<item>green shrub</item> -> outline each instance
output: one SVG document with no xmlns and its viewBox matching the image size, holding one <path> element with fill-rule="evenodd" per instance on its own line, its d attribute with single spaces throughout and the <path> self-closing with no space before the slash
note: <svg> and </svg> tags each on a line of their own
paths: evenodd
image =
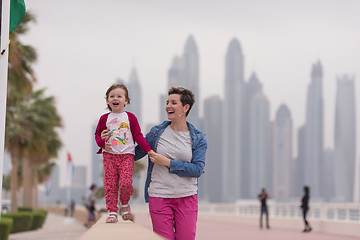
<svg viewBox="0 0 360 240">
<path fill-rule="evenodd" d="M 32 223 L 31 230 L 34 230 L 42 227 L 42 226 L 45 221 L 46 216 L 46 212 L 40 210 L 39 212 L 39 210 L 35 210 L 33 213 L 34 218 Z"/>
<path fill-rule="evenodd" d="M 8 240 L 9 233 L 11 232 L 13 224 L 13 220 L 10 218 L 1 217 L 0 222 L 0 240 Z"/>
<path fill-rule="evenodd" d="M 18 211 L 21 212 L 33 212 L 33 211 L 32 207 L 26 206 L 20 206 L 22 207 L 18 207 Z"/>
<path fill-rule="evenodd" d="M 48 211 L 44 209 L 38 209 L 34 211 L 38 212 L 42 212 L 46 218 Z"/>
<path fill-rule="evenodd" d="M 13 226 L 11 232 L 11 233 L 15 233 L 25 231 L 27 231 L 31 229 L 32 224 L 34 216 L 33 213 L 27 212 L 12 212 L 8 213 L 2 214 L 2 217 L 11 218 L 13 221 Z"/>
<path fill-rule="evenodd" d="M 44 217 L 42 219 L 40 227 L 42 227 L 44 225 L 47 215 L 48 211 L 44 209 L 39 208 L 39 209 L 36 210 L 36 212 L 41 212 L 42 213 Z"/>
</svg>

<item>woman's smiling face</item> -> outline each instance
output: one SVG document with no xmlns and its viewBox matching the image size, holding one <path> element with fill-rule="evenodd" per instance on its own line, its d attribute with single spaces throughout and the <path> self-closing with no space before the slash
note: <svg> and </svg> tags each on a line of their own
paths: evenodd
<svg viewBox="0 0 360 240">
<path fill-rule="evenodd" d="M 168 99 L 166 103 L 166 111 L 169 121 L 184 117 L 185 119 L 186 115 L 186 107 L 182 105 L 182 103 L 180 99 L 180 95 L 178 94 L 172 94 L 168 96 Z"/>
</svg>

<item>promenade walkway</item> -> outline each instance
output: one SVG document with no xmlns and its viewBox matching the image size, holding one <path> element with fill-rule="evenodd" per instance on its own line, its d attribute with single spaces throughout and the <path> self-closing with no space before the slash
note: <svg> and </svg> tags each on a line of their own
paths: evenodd
<svg viewBox="0 0 360 240">
<path fill-rule="evenodd" d="M 359 240 L 360 238 L 342 236 L 325 234 L 316 232 L 304 233 L 301 232 L 301 226 L 299 226 L 299 231 L 291 230 L 286 230 L 277 228 L 265 229 L 260 230 L 257 226 L 244 224 L 232 221 L 222 216 L 218 217 L 200 213 L 197 228 L 197 240 L 236 240 L 240 239 L 245 240 L 249 239 L 250 240 L 262 239 L 271 240 L 310 240 Z M 35 231 L 11 234 L 9 238 L 11 240 L 47 240 L 51 239 L 60 240 L 77 240 L 86 234 L 87 229 L 84 227 L 82 222 L 73 219 L 71 224 L 64 216 L 49 213 L 43 228 Z M 149 215 L 144 209 L 134 209 L 135 217 L 135 223 L 141 225 L 151 231 L 151 223 Z M 115 225 L 120 227 L 125 225 Z"/>
<path fill-rule="evenodd" d="M 313 232 L 307 233 L 303 233 L 301 230 L 302 226 L 299 226 L 299 231 L 289 230 L 276 228 L 266 229 L 261 229 L 257 226 L 244 224 L 225 219 L 225 216 L 221 216 L 217 219 L 210 215 L 200 213 L 197 226 L 197 235 L 196 240 L 265 240 L 263 239 L 270 240 L 359 240 L 360 238 L 350 237 Z M 148 213 L 142 211 L 137 213 L 136 218 L 136 223 L 141 224 L 151 230 L 151 221 Z"/>
<path fill-rule="evenodd" d="M 11 234 L 10 233 L 9 240 L 74 240 L 81 236 L 84 232 L 88 230 L 88 229 L 84 227 L 83 223 L 72 218 L 67 218 L 64 216 L 51 213 L 48 213 L 47 218 L 42 228 L 37 230 Z"/>
</svg>

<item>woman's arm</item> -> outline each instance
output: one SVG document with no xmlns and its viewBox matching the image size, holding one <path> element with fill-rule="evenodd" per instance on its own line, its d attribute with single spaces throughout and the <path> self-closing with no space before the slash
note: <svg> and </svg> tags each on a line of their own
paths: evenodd
<svg viewBox="0 0 360 240">
<path fill-rule="evenodd" d="M 204 135 L 197 146 L 195 146 L 193 150 L 193 154 L 191 162 L 183 162 L 183 161 L 166 158 L 165 156 L 156 153 L 150 156 L 152 162 L 168 167 L 170 173 L 173 173 L 183 177 L 200 177 L 203 172 L 205 164 L 205 160 L 207 145 L 206 136 Z"/>
</svg>

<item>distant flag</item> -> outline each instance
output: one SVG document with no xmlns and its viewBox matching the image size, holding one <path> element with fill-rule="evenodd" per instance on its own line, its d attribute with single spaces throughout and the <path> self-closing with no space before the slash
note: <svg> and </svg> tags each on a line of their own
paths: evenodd
<svg viewBox="0 0 360 240">
<path fill-rule="evenodd" d="M 9 32 L 11 32 L 16 29 L 20 22 L 26 11 L 26 6 L 24 0 L 10 0 L 10 15 Z M 0 32 L 1 34 L 2 8 L 2 2 L 5 0 L 0 0 Z"/>
<path fill-rule="evenodd" d="M 74 165 L 72 161 L 72 158 L 69 152 L 68 151 L 67 156 L 67 184 L 70 188 L 72 184 L 72 179 L 74 171 Z"/>
<path fill-rule="evenodd" d="M 45 192 L 46 196 L 49 196 L 51 192 L 51 181 L 50 176 L 46 176 L 45 179 Z"/>
</svg>

